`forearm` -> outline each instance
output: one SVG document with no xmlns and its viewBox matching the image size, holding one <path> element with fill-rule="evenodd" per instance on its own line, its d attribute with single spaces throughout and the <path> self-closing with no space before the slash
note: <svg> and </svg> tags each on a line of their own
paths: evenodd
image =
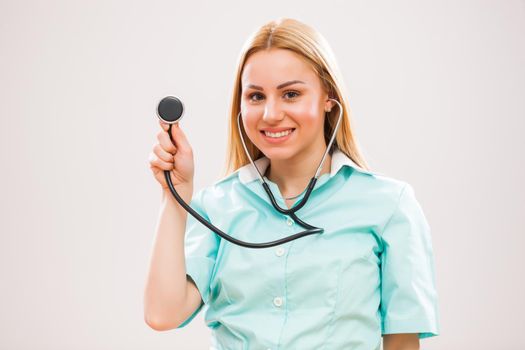
<svg viewBox="0 0 525 350">
<path fill-rule="evenodd" d="M 383 336 L 383 350 L 420 350 L 419 337 L 417 333 L 408 333 L 406 334 L 387 334 Z"/>
<path fill-rule="evenodd" d="M 150 266 L 144 296 L 144 314 L 146 322 L 154 328 L 167 323 L 177 323 L 179 316 L 183 309 L 186 298 L 187 284 L 184 248 L 184 238 L 186 226 L 187 213 L 173 197 L 170 192 L 163 192 L 160 211 L 156 229 L 156 233 L 150 262 Z M 192 189 L 179 193 L 187 204 L 191 199 Z"/>
</svg>

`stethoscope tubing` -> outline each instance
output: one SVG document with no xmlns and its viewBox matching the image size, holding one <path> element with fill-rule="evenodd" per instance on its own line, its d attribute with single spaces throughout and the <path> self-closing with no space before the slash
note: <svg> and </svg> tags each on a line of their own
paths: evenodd
<svg viewBox="0 0 525 350">
<path fill-rule="evenodd" d="M 339 105 L 339 118 L 328 146 L 324 154 L 315 176 L 310 181 L 308 185 L 307 190 L 302 200 L 295 206 L 289 209 L 284 209 L 279 206 L 274 197 L 267 183 L 255 165 L 246 147 L 240 128 L 240 112 L 238 115 L 238 127 L 242 142 L 247 155 L 252 165 L 256 170 L 259 175 L 262 185 L 268 196 L 274 208 L 281 213 L 290 216 L 294 221 L 307 230 L 288 236 L 284 238 L 268 242 L 260 243 L 256 243 L 246 242 L 235 238 L 227 234 L 209 222 L 186 203 L 184 201 L 177 192 L 171 180 L 170 171 L 165 170 L 164 173 L 166 181 L 171 192 L 179 204 L 191 215 L 209 229 L 224 239 L 234 244 L 248 248 L 267 248 L 283 244 L 305 236 L 324 232 L 324 229 L 313 226 L 303 221 L 296 216 L 295 212 L 302 208 L 306 203 L 315 186 L 325 158 L 332 145 L 342 117 L 343 110 L 341 104 L 336 99 L 331 99 Z M 175 143 L 172 137 L 171 130 L 172 124 L 169 124 L 168 133 L 172 143 Z"/>
</svg>

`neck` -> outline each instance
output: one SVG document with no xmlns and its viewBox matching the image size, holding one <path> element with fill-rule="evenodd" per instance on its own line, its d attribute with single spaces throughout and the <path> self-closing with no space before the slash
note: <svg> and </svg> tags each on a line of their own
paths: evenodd
<svg viewBox="0 0 525 350">
<path fill-rule="evenodd" d="M 271 160 L 266 173 L 266 177 L 271 181 L 277 184 L 284 198 L 296 196 L 303 192 L 315 174 L 326 149 L 326 145 L 325 148 L 318 148 L 318 151 L 310 152 L 306 152 L 302 155 L 298 155 L 292 159 L 276 160 Z M 328 153 L 323 164 L 319 177 L 323 174 L 331 172 L 331 155 Z"/>
</svg>

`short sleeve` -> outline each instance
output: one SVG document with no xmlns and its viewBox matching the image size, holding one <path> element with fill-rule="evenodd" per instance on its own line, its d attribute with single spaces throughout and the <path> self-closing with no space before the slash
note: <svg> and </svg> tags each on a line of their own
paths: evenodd
<svg viewBox="0 0 525 350">
<path fill-rule="evenodd" d="M 219 244 L 219 237 L 190 214 L 188 213 L 187 217 L 185 237 L 185 254 L 186 274 L 193 280 L 201 295 L 202 301 L 200 306 L 181 324 L 176 328 L 181 328 L 187 325 L 198 314 L 205 304 L 208 304 L 209 300 L 210 283 L 211 277 L 215 263 Z M 209 218 L 204 206 L 204 201 L 205 189 L 202 189 L 193 196 L 190 206 L 205 219 L 209 221 Z"/>
<path fill-rule="evenodd" d="M 400 195 L 397 207 L 392 215 L 385 225 L 382 233 L 383 249 L 381 256 L 381 298 L 382 334 L 407 333 L 419 333 L 419 339 L 439 335 L 438 300 L 435 283 L 434 260 L 431 239 L 430 228 L 421 207 L 415 197 L 414 190 L 410 184 L 405 183 Z"/>
</svg>

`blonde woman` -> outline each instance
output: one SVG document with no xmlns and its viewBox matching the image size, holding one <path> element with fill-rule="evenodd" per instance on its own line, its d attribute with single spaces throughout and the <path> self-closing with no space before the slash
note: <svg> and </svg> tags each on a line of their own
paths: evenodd
<svg viewBox="0 0 525 350">
<path fill-rule="evenodd" d="M 171 141 L 167 125 L 161 121 L 161 130 L 150 158 L 151 170 L 163 189 L 163 198 L 145 293 L 145 320 L 154 330 L 165 330 L 185 327 L 204 306 L 205 319 L 212 332 L 211 349 L 380 349 L 382 339 L 385 350 L 419 349 L 419 339 L 438 335 L 438 316 L 430 229 L 411 185 L 370 170 L 360 152 L 352 128 L 349 105 L 334 55 L 323 37 L 311 27 L 292 19 L 280 19 L 264 25 L 249 38 L 240 54 L 231 103 L 227 165 L 225 177 L 193 195 L 194 167 L 192 149 L 182 129 L 177 125 L 170 130 L 174 145 Z M 325 231 L 264 249 L 247 248 L 224 240 L 186 213 L 170 192 L 162 173 L 168 169 L 177 192 L 204 218 L 233 237 L 246 242 L 269 242 L 303 231 L 296 219 L 275 210 L 258 177 L 261 173 L 281 208 L 292 208 L 302 200 L 311 178 L 319 171 L 319 178 L 306 203 L 296 214 L 298 218 Z"/>
</svg>

